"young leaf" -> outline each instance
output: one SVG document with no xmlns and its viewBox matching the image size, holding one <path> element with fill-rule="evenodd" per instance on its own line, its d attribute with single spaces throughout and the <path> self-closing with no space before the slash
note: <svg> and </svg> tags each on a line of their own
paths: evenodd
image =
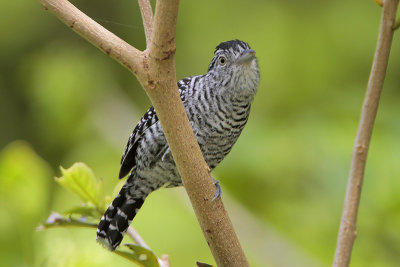
<svg viewBox="0 0 400 267">
<path fill-rule="evenodd" d="M 92 203 L 101 214 L 104 209 L 102 198 L 102 183 L 97 180 L 92 170 L 83 163 L 76 163 L 68 169 L 64 169 L 63 167 L 60 167 L 62 173 L 62 177 L 56 177 L 56 181 L 61 185 L 68 189 L 79 196 L 85 203 Z"/>
<path fill-rule="evenodd" d="M 82 216 L 86 216 L 98 219 L 99 218 L 103 215 L 98 212 L 98 210 L 92 205 L 88 205 L 85 204 L 71 208 L 64 212 L 64 214 L 71 215 L 73 214 Z"/>
<path fill-rule="evenodd" d="M 116 250 L 115 253 L 141 266 L 150 267 L 160 267 L 160 265 L 156 256 L 151 250 L 147 249 L 135 244 L 125 244 L 125 246 L 129 248 L 132 252 L 132 253 L 127 252 L 119 250 Z"/>
</svg>

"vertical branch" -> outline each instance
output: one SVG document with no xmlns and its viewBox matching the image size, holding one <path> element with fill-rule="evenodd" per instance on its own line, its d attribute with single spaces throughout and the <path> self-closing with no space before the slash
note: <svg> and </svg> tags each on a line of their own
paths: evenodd
<svg viewBox="0 0 400 267">
<path fill-rule="evenodd" d="M 149 1 L 150 0 L 138 0 L 139 5 L 142 16 L 143 23 L 146 39 L 146 47 L 149 47 L 151 42 L 152 33 L 153 27 L 153 13 L 151 5 Z"/>
<path fill-rule="evenodd" d="M 352 249 L 356 235 L 356 227 L 358 210 L 368 150 L 374 123 L 377 112 L 380 96 L 384 80 L 389 57 L 393 34 L 393 28 L 398 2 L 400 0 L 384 0 L 383 5 L 379 36 L 365 97 L 362 108 L 360 121 L 354 146 L 345 200 L 337 243 L 333 266 L 338 267 L 345 267 L 349 265 L 351 256 Z"/>
<path fill-rule="evenodd" d="M 173 62 L 173 58 L 175 51 L 175 41 L 176 25 L 178 12 L 179 0 L 163 0 L 161 1 L 157 1 L 156 4 L 155 15 L 153 21 L 153 30 L 151 38 L 151 42 L 149 47 L 150 51 L 149 53 L 151 58 L 156 58 L 157 62 L 163 61 L 168 62 Z"/>
</svg>

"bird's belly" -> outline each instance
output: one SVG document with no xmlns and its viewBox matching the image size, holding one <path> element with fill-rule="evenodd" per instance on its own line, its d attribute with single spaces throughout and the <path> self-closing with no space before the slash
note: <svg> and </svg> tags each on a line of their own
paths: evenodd
<svg viewBox="0 0 400 267">
<path fill-rule="evenodd" d="M 201 124 L 194 121 L 193 127 L 204 158 L 211 170 L 215 168 L 225 157 L 228 154 L 238 138 L 240 134 L 242 127 L 231 127 L 226 123 L 217 122 L 210 120 L 209 121 L 208 125 Z M 143 148 L 143 150 L 139 149 L 144 154 L 140 157 L 148 159 L 142 164 L 138 164 L 137 172 L 137 176 L 141 177 L 145 177 L 154 184 L 155 189 L 163 186 L 172 187 L 182 185 L 182 181 L 172 156 L 171 152 L 164 147 L 166 143 L 165 137 L 161 134 L 156 141 L 155 144 L 162 144 L 156 146 Z"/>
<path fill-rule="evenodd" d="M 205 160 L 211 169 L 214 169 L 226 156 L 230 152 L 240 133 L 236 133 L 231 131 L 224 131 L 222 132 L 213 132 L 207 136 L 206 135 L 205 142 L 202 144 L 199 142 Z"/>
<path fill-rule="evenodd" d="M 137 170 L 137 175 L 140 177 L 146 177 L 146 180 L 151 181 L 154 185 L 154 190 L 161 187 L 165 186 L 170 187 L 179 186 L 182 184 L 180 176 L 174 161 L 170 152 L 162 158 L 140 170 Z"/>
</svg>

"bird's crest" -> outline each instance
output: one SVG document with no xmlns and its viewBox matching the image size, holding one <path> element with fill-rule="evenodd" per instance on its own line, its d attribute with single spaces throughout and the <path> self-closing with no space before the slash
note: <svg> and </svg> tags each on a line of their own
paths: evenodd
<svg viewBox="0 0 400 267">
<path fill-rule="evenodd" d="M 230 50 L 234 50 L 238 51 L 248 49 L 250 49 L 250 46 L 246 43 L 237 39 L 233 40 L 232 40 L 220 43 L 216 48 L 214 53 L 216 53 L 220 50 L 225 51 Z"/>
</svg>

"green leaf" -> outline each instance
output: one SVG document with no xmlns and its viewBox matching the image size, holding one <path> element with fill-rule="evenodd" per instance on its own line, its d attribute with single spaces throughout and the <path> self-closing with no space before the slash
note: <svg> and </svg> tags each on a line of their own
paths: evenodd
<svg viewBox="0 0 400 267">
<path fill-rule="evenodd" d="M 62 173 L 62 177 L 56 177 L 56 182 L 68 189 L 79 196 L 85 203 L 89 203 L 93 204 L 100 213 L 104 213 L 104 205 L 102 197 L 102 181 L 98 181 L 93 172 L 90 168 L 83 163 L 76 163 L 68 169 L 64 169 L 63 167 L 60 167 Z"/>
<path fill-rule="evenodd" d="M 74 214 L 76 215 L 92 217 L 98 219 L 103 215 L 98 212 L 98 210 L 93 205 L 89 205 L 83 204 L 84 205 L 74 207 L 64 212 L 64 214 L 70 215 Z"/>
<path fill-rule="evenodd" d="M 83 218 L 79 219 L 75 219 L 71 217 L 66 218 L 59 214 L 55 212 L 54 212 L 52 213 L 51 213 L 47 220 L 35 229 L 39 231 L 57 227 L 80 227 L 97 228 L 97 224 L 95 223 L 89 222 L 85 219 Z"/>
<path fill-rule="evenodd" d="M 116 250 L 115 253 L 137 264 L 141 266 L 150 267 L 160 267 L 160 265 L 156 256 L 151 250 L 147 249 L 135 244 L 125 244 L 125 246 L 129 248 L 131 252 L 132 253 L 119 250 Z"/>
</svg>

